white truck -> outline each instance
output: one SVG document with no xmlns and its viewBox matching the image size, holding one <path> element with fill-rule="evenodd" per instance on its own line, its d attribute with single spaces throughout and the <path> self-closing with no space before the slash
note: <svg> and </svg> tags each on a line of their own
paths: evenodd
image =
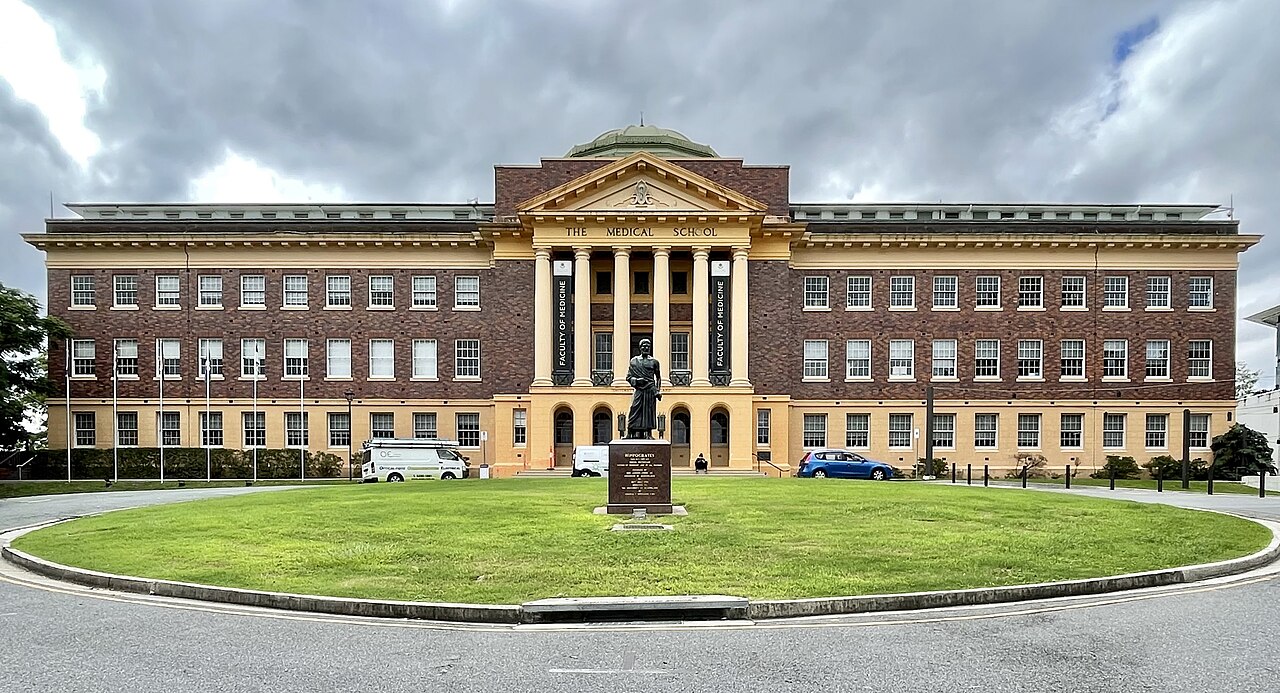
<svg viewBox="0 0 1280 693">
<path fill-rule="evenodd" d="M 458 453 L 458 441 L 435 439 L 376 439 L 364 442 L 362 453 L 362 480 L 367 483 L 380 481 L 401 482 L 411 479 L 439 479 L 446 480 L 466 478 L 470 475 L 466 458 Z"/>
<path fill-rule="evenodd" d="M 571 476 L 576 477 L 597 477 L 608 474 L 609 456 L 609 446 L 579 446 L 575 448 L 573 460 L 573 470 Z"/>
</svg>

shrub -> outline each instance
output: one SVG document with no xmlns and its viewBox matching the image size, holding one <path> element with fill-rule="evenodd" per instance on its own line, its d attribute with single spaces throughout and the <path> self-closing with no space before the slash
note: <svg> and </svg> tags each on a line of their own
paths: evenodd
<svg viewBox="0 0 1280 693">
<path fill-rule="evenodd" d="M 1241 476 L 1276 472 L 1270 445 L 1265 435 L 1242 424 L 1237 423 L 1224 433 L 1214 438 L 1211 445 L 1214 455 L 1215 477 L 1230 480 L 1239 480 Z"/>
<path fill-rule="evenodd" d="M 1100 479 L 1109 479 L 1113 469 L 1116 479 L 1138 479 L 1140 475 L 1140 469 L 1135 459 L 1130 456 L 1123 456 L 1107 455 L 1107 460 L 1102 468 L 1091 474 L 1091 478 Z"/>
<path fill-rule="evenodd" d="M 924 469 L 924 475 L 938 477 L 942 477 L 948 474 L 949 465 L 946 461 L 940 458 L 927 458 L 921 457 L 917 459 L 919 469 Z"/>
<path fill-rule="evenodd" d="M 1043 477 L 1047 476 L 1047 460 L 1043 455 L 1036 453 L 1017 453 L 1015 460 L 1017 466 L 1006 474 L 1006 478 L 1021 478 L 1024 468 L 1028 477 Z"/>
</svg>

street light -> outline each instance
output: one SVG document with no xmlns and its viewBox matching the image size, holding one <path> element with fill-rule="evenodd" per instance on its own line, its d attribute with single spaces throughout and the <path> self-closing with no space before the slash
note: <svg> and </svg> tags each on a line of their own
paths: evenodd
<svg viewBox="0 0 1280 693">
<path fill-rule="evenodd" d="M 348 471 L 349 481 L 353 481 L 353 442 L 354 430 L 352 414 L 352 403 L 354 396 L 354 392 L 348 388 L 344 393 L 348 406 Z"/>
</svg>

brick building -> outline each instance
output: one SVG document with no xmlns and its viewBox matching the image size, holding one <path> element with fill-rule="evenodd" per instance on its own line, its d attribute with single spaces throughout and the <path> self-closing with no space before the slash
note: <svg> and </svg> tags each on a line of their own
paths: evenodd
<svg viewBox="0 0 1280 693">
<path fill-rule="evenodd" d="M 1107 454 L 1180 454 L 1183 409 L 1190 409 L 1194 454 L 1206 456 L 1209 438 L 1228 427 L 1232 415 L 1237 255 L 1259 239 L 1238 233 L 1238 221 L 1208 218 L 1215 206 L 796 203 L 789 199 L 788 167 L 747 165 L 668 130 L 632 125 L 535 165 L 496 166 L 493 204 L 69 204 L 79 218 L 48 220 L 45 232 L 24 237 L 47 254 L 49 310 L 74 326 L 76 339 L 51 351 L 50 375 L 71 387 L 50 400 L 50 446 L 141 446 L 301 447 L 344 455 L 349 441 L 383 436 L 456 438 L 501 474 L 568 463 L 573 446 L 610 440 L 630 398 L 622 376 L 640 338 L 650 338 L 665 371 L 660 407 L 678 466 L 702 452 L 718 467 L 755 468 L 763 458 L 786 470 L 812 446 L 842 446 L 909 468 L 932 435 L 936 458 L 1010 468 L 1019 452 L 1040 452 L 1054 465 L 1099 466 Z M 935 396 L 932 426 L 925 419 L 928 388 Z"/>
</svg>

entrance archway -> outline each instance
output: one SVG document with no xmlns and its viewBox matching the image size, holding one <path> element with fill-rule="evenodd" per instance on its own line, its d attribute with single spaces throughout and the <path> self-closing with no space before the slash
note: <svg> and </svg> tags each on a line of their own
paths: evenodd
<svg viewBox="0 0 1280 693">
<path fill-rule="evenodd" d="M 614 437 L 612 411 L 606 407 L 600 407 L 593 412 L 592 421 L 592 445 L 608 445 Z"/>
<path fill-rule="evenodd" d="M 567 407 L 561 407 L 556 410 L 553 418 L 554 424 L 553 438 L 554 442 L 555 467 L 571 467 L 573 462 L 574 431 L 574 416 L 572 410 Z"/>
<path fill-rule="evenodd" d="M 673 467 L 689 467 L 691 463 L 690 456 L 690 437 L 691 419 L 688 409 L 681 407 L 672 408 L 670 419 L 670 434 L 672 457 L 671 463 Z"/>
<path fill-rule="evenodd" d="M 729 463 L 730 415 L 726 409 L 716 408 L 710 413 L 710 453 L 709 462 L 712 467 L 727 467 Z"/>
</svg>

